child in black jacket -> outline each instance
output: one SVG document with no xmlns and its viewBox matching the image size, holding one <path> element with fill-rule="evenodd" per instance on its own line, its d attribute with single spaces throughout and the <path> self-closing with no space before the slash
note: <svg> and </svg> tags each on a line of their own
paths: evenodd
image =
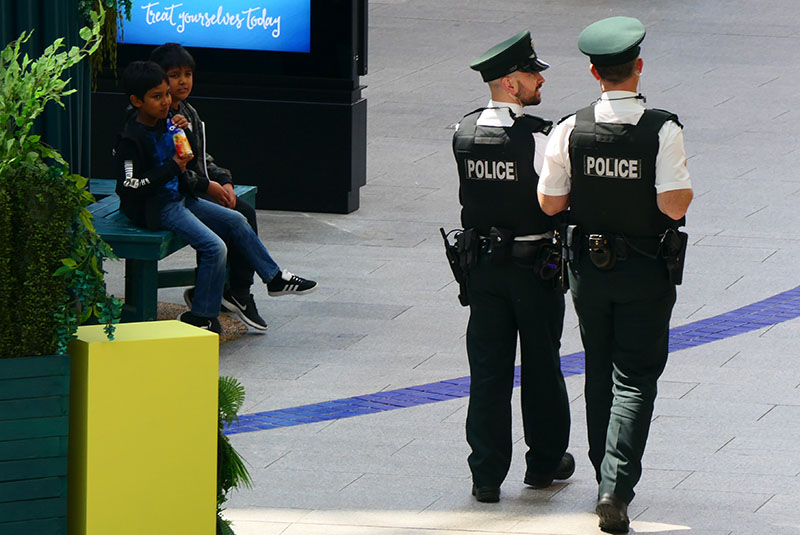
<svg viewBox="0 0 800 535">
<path fill-rule="evenodd" d="M 120 134 L 115 153 L 119 174 L 117 186 L 121 209 L 135 223 L 145 227 L 171 230 L 188 242 L 199 253 L 196 285 L 190 311 L 180 315 L 179 320 L 220 333 L 220 326 L 217 317 L 221 308 L 228 246 L 238 251 L 266 284 L 270 296 L 307 293 L 316 289 L 316 282 L 304 279 L 279 268 L 242 214 L 224 207 L 230 203 L 230 197 L 221 184 L 197 173 L 186 173 L 192 157 L 181 159 L 176 152 L 172 135 L 167 129 L 166 121 L 172 103 L 167 75 L 156 63 L 136 61 L 130 64 L 123 73 L 122 80 L 130 102 L 136 109 Z M 187 125 L 185 116 L 175 115 L 172 121 L 177 125 Z M 198 194 L 208 194 L 215 202 L 200 198 Z M 265 323 L 256 328 L 267 329 Z"/>
</svg>

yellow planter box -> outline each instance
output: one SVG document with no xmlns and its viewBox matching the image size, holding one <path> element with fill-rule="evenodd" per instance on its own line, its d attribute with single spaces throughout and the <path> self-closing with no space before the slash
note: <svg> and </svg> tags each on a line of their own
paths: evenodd
<svg viewBox="0 0 800 535">
<path fill-rule="evenodd" d="M 72 362 L 69 445 L 68 498 L 68 535 L 111 535 L 174 534 L 211 535 L 215 534 L 219 347 L 217 335 L 177 321 L 118 324 L 113 343 L 107 340 L 102 326 L 79 327 L 78 339 L 69 346 Z"/>
</svg>

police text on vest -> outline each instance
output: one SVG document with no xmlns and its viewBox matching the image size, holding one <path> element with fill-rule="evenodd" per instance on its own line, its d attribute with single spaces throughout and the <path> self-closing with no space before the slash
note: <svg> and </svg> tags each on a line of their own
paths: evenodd
<svg viewBox="0 0 800 535">
<path fill-rule="evenodd" d="M 641 179 L 641 160 L 609 157 L 598 157 L 586 155 L 584 159 L 584 175 L 589 176 L 608 178 L 633 179 Z"/>
<path fill-rule="evenodd" d="M 467 179 L 488 180 L 504 180 L 517 181 L 515 166 L 515 162 L 488 160 L 475 160 L 467 158 L 465 161 L 467 174 Z"/>
</svg>

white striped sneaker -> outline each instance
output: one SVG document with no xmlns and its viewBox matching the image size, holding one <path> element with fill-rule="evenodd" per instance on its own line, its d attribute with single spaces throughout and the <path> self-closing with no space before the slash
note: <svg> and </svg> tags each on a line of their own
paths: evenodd
<svg viewBox="0 0 800 535">
<path fill-rule="evenodd" d="M 278 296 L 292 294 L 304 294 L 309 293 L 315 290 L 317 286 L 316 282 L 312 280 L 308 280 L 295 275 L 285 269 L 277 275 L 267 284 L 268 296 Z"/>
</svg>

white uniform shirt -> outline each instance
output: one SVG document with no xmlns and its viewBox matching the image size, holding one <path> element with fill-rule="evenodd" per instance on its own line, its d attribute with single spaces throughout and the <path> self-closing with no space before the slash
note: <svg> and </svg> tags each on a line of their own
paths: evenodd
<svg viewBox="0 0 800 535">
<path fill-rule="evenodd" d="M 666 121 L 659 131 L 659 147 L 656 159 L 656 177 L 655 181 L 656 193 L 691 188 L 683 140 L 682 129 L 672 121 Z M 551 135 L 545 152 L 543 167 L 537 190 L 545 195 L 558 196 L 569 194 L 571 187 L 571 165 L 569 155 L 569 139 L 576 122 L 574 114 L 556 126 Z M 595 120 L 599 123 L 637 124 L 645 110 L 635 93 L 626 91 L 610 91 L 603 93 L 595 108 Z"/>
<path fill-rule="evenodd" d="M 477 121 L 477 126 L 494 127 L 508 127 L 513 126 L 514 118 L 509 112 L 509 109 L 516 116 L 520 116 L 524 114 L 523 106 L 517 103 L 501 102 L 490 100 L 486 109 L 482 112 Z M 548 143 L 548 136 L 540 132 L 533 133 L 534 147 L 534 158 L 532 164 L 537 175 L 541 176 L 545 149 Z M 542 239 L 548 239 L 552 237 L 552 233 L 549 232 L 545 234 L 537 235 L 517 236 L 514 241 L 534 241 Z"/>
</svg>

